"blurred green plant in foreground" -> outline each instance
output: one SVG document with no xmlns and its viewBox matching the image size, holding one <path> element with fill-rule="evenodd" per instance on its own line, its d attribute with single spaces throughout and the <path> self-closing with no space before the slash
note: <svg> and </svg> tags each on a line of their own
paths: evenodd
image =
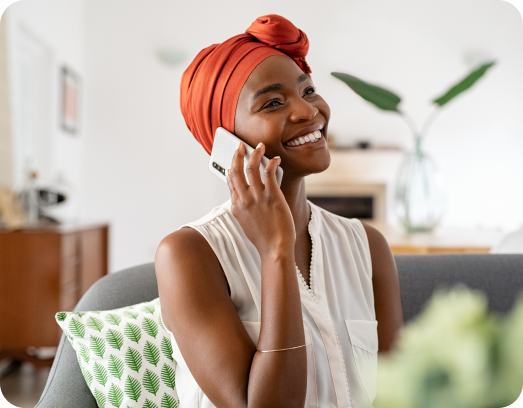
<svg viewBox="0 0 523 408">
<path fill-rule="evenodd" d="M 378 374 L 378 394 L 374 404 L 374 408 L 497 408 L 509 406 L 520 396 L 523 385 L 523 295 L 519 299 L 511 313 L 504 317 L 488 313 L 486 295 L 458 285 L 455 289 L 437 291 L 421 315 L 407 325 L 400 334 L 395 351 L 379 357 Z"/>
</svg>

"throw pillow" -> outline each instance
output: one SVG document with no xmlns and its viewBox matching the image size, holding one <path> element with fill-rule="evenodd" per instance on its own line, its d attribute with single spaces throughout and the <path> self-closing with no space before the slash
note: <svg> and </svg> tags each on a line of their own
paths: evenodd
<svg viewBox="0 0 523 408">
<path fill-rule="evenodd" d="M 162 323 L 160 311 L 160 303 L 158 298 L 152 301 L 109 311 L 63 312 L 56 313 L 56 320 L 74 348 L 84 377 L 100 408 L 179 408 L 179 401 L 175 386 L 176 363 L 173 358 L 170 337 Z"/>
</svg>

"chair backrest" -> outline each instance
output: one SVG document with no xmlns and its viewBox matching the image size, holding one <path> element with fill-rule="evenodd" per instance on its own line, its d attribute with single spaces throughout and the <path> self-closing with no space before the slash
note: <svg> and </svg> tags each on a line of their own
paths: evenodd
<svg viewBox="0 0 523 408">
<path fill-rule="evenodd" d="M 395 259 L 398 269 L 404 318 L 406 322 L 411 319 L 422 310 L 424 304 L 438 287 L 448 287 L 460 282 L 470 287 L 484 291 L 489 299 L 489 308 L 493 311 L 504 313 L 511 309 L 518 295 L 523 288 L 523 255 L 465 254 L 454 254 L 450 255 L 396 255 Z M 132 268 L 106 276 L 93 285 L 76 306 L 75 310 L 108 310 L 151 300 L 158 297 L 157 283 L 153 263 Z M 97 408 L 96 402 L 87 386 L 77 362 L 76 355 L 68 340 L 63 335 L 44 391 L 36 408 Z"/>
<path fill-rule="evenodd" d="M 448 287 L 461 283 L 472 289 L 478 289 L 484 292 L 488 299 L 490 311 L 505 313 L 512 308 L 518 295 L 523 290 L 523 254 L 436 254 L 432 255 L 401 255 L 395 256 L 400 282 L 402 306 L 405 322 L 410 320 L 421 311 L 426 302 L 438 287 Z"/>
</svg>

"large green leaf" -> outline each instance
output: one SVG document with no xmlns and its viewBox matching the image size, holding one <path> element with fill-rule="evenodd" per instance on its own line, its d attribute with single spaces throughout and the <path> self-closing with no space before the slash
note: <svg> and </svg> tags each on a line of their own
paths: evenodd
<svg viewBox="0 0 523 408">
<path fill-rule="evenodd" d="M 105 341 L 101 338 L 91 335 L 90 345 L 90 349 L 92 350 L 94 354 L 101 358 L 103 358 L 103 356 L 105 352 Z"/>
<path fill-rule="evenodd" d="M 140 341 L 141 337 L 141 331 L 140 327 L 135 324 L 131 323 L 127 323 L 124 330 L 124 334 L 132 341 L 133 341 L 137 343 Z"/>
<path fill-rule="evenodd" d="M 122 376 L 124 371 L 124 366 L 123 361 L 119 358 L 111 354 L 108 361 L 108 369 L 111 374 L 116 378 L 121 379 Z"/>
<path fill-rule="evenodd" d="M 117 330 L 111 329 L 110 328 L 106 334 L 106 339 L 109 345 L 114 348 L 120 350 L 123 345 L 124 339 L 123 335 Z"/>
<path fill-rule="evenodd" d="M 140 313 L 134 312 L 132 312 L 127 310 L 123 312 L 123 315 L 129 318 L 135 319 L 136 320 L 139 314 Z"/>
<path fill-rule="evenodd" d="M 173 350 L 171 341 L 166 337 L 164 336 L 161 341 L 161 349 L 163 354 L 171 361 L 173 361 Z"/>
<path fill-rule="evenodd" d="M 103 330 L 104 325 L 102 320 L 96 317 L 92 316 L 90 316 L 89 318 L 88 316 L 86 323 L 88 327 L 94 330 L 101 332 L 102 328 Z"/>
<path fill-rule="evenodd" d="M 80 348 L 79 352 L 84 361 L 88 364 L 90 359 L 90 351 L 88 347 L 85 344 L 81 343 L 80 344 Z"/>
<path fill-rule="evenodd" d="M 64 321 L 67 317 L 67 312 L 59 312 L 57 313 L 56 313 L 55 317 L 57 321 Z"/>
<path fill-rule="evenodd" d="M 125 382 L 125 384 L 124 388 L 125 392 L 129 398 L 137 402 L 141 394 L 141 386 L 138 380 L 130 376 L 128 376 Z"/>
<path fill-rule="evenodd" d="M 119 325 L 121 321 L 121 317 L 117 314 L 109 313 L 110 314 L 106 315 L 105 319 L 109 324 L 118 326 Z"/>
<path fill-rule="evenodd" d="M 152 394 L 156 395 L 159 389 L 160 385 L 160 381 L 158 376 L 153 372 L 148 369 L 146 369 L 145 374 L 144 372 L 142 383 L 146 390 Z"/>
<path fill-rule="evenodd" d="M 108 398 L 110 402 L 114 407 L 119 408 L 121 405 L 123 401 L 123 393 L 121 389 L 116 385 L 113 383 L 110 388 L 108 394 Z"/>
<path fill-rule="evenodd" d="M 165 392 L 161 400 L 161 408 L 178 408 L 179 405 L 178 400 L 171 396 L 166 393 Z"/>
<path fill-rule="evenodd" d="M 92 374 L 87 370 L 82 367 L 81 368 L 81 369 L 85 379 L 88 386 L 89 387 L 91 387 L 92 382 L 93 378 Z"/>
<path fill-rule="evenodd" d="M 158 408 L 158 406 L 153 402 L 147 399 L 146 400 L 142 408 Z"/>
<path fill-rule="evenodd" d="M 175 373 L 174 369 L 170 366 L 166 364 L 164 364 L 161 371 L 161 378 L 165 385 L 170 388 L 173 389 L 175 388 Z"/>
<path fill-rule="evenodd" d="M 140 353 L 136 350 L 130 347 L 129 347 L 126 353 L 125 357 L 125 361 L 128 366 L 133 370 L 137 372 L 139 372 L 140 369 L 142 365 L 142 357 Z"/>
<path fill-rule="evenodd" d="M 146 305 L 142 307 L 141 310 L 151 314 L 154 314 L 155 308 L 155 306 L 153 305 Z"/>
<path fill-rule="evenodd" d="M 332 72 L 331 75 L 345 83 L 357 94 L 364 99 L 373 104 L 380 109 L 388 111 L 394 111 L 400 113 L 398 109 L 398 105 L 401 101 L 400 97 L 392 92 L 379 86 L 368 83 L 358 78 L 348 74 L 336 72 Z"/>
<path fill-rule="evenodd" d="M 150 335 L 151 337 L 156 338 L 156 337 L 158 333 L 158 326 L 156 322 L 153 319 L 145 317 L 142 322 L 142 327 L 146 333 Z"/>
<path fill-rule="evenodd" d="M 74 318 L 72 318 L 69 324 L 69 330 L 72 334 L 73 335 L 77 337 L 84 338 L 85 334 L 85 325 L 81 322 L 77 320 Z"/>
<path fill-rule="evenodd" d="M 488 69 L 492 67 L 495 63 L 495 61 L 491 61 L 482 65 L 474 70 L 458 83 L 451 87 L 446 93 L 439 97 L 433 100 L 432 102 L 441 107 L 447 103 L 455 97 L 464 91 L 468 89 L 479 79 L 485 74 Z"/>
<path fill-rule="evenodd" d="M 151 364 L 155 366 L 157 366 L 158 363 L 160 358 L 160 352 L 158 348 L 152 343 L 146 340 L 146 344 L 144 346 L 143 353 L 146 360 Z"/>
<path fill-rule="evenodd" d="M 106 397 L 105 394 L 97 389 L 95 389 L 93 393 L 97 402 L 99 408 L 105 408 L 106 401 Z"/>
<path fill-rule="evenodd" d="M 100 384 L 105 387 L 105 385 L 107 382 L 107 371 L 103 365 L 96 362 L 93 369 L 94 377 L 97 381 Z"/>
</svg>

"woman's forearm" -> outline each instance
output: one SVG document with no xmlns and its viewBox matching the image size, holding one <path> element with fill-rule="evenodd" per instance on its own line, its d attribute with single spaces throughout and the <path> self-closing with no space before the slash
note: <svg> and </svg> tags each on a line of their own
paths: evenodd
<svg viewBox="0 0 523 408">
<path fill-rule="evenodd" d="M 257 350 L 274 350 L 304 345 L 305 341 L 298 281 L 296 273 L 294 256 L 292 252 L 276 253 L 262 257 L 261 327 Z M 253 359 L 249 376 L 246 406 L 250 408 L 267 407 L 303 407 L 305 400 L 307 381 L 307 370 L 306 347 L 296 349 L 264 353 L 257 351 Z"/>
</svg>

